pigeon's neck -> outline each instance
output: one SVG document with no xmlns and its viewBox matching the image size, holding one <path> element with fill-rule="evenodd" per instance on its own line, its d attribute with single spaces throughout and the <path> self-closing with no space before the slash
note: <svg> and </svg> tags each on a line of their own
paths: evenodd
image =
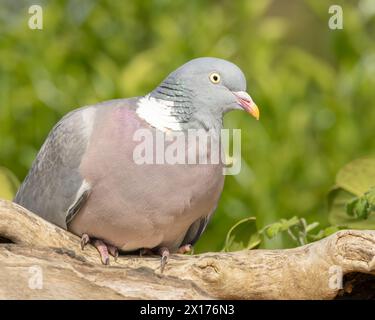
<svg viewBox="0 0 375 320">
<path fill-rule="evenodd" d="M 151 126 L 163 131 L 182 131 L 190 129 L 220 130 L 222 127 L 222 117 L 216 118 L 201 112 L 194 112 L 191 101 L 187 96 L 170 96 L 155 94 L 155 91 L 139 99 L 137 106 L 136 113 Z"/>
<path fill-rule="evenodd" d="M 220 132 L 223 126 L 223 121 L 222 116 L 217 117 L 217 118 L 209 114 L 206 114 L 202 112 L 198 112 L 193 115 L 187 124 L 182 124 L 183 129 L 196 129 L 198 130 L 203 129 L 207 131 L 214 132 Z"/>
<path fill-rule="evenodd" d="M 147 122 L 151 126 L 156 128 L 162 131 L 170 131 L 168 130 L 178 131 L 183 130 L 182 125 L 182 119 L 178 115 L 175 109 L 174 103 L 173 101 L 160 99 L 154 97 L 150 94 L 149 94 L 141 98 L 140 98 L 137 104 L 138 106 L 136 110 L 137 115 Z"/>
</svg>

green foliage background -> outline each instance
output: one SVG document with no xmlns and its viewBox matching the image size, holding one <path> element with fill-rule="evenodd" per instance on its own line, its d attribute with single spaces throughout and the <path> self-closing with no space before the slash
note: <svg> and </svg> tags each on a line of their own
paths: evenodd
<svg viewBox="0 0 375 320">
<path fill-rule="evenodd" d="M 325 198 L 340 167 L 354 158 L 375 153 L 375 2 L 371 0 L 351 1 L 333 1 L 344 8 L 344 30 L 329 30 L 328 25 L 330 1 L 301 0 L 235 1 L 191 1 L 173 0 L 133 1 L 58 1 L 24 1 L 0 0 L 0 165 L 8 168 L 23 180 L 38 150 L 52 127 L 64 114 L 77 107 L 109 99 L 142 95 L 150 91 L 171 71 L 191 58 L 202 56 L 216 56 L 236 62 L 244 71 L 248 80 L 248 90 L 261 109 L 261 121 L 257 122 L 240 111 L 227 115 L 224 122 L 228 128 L 242 128 L 243 154 L 241 175 L 227 177 L 225 189 L 215 216 L 206 233 L 198 244 L 198 250 L 218 250 L 222 248 L 226 234 L 232 225 L 244 218 L 256 215 L 259 228 L 283 218 L 290 218 L 296 215 L 326 225 L 328 220 Z M 39 3 L 44 8 L 44 30 L 28 29 L 28 6 Z M 280 235 L 264 242 L 263 246 L 271 248 L 291 246 L 288 238 Z"/>
</svg>

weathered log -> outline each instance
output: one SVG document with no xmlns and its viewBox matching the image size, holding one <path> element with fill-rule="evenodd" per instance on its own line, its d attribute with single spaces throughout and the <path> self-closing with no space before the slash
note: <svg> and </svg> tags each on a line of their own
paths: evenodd
<svg viewBox="0 0 375 320">
<path fill-rule="evenodd" d="M 249 250 L 227 253 L 208 253 L 196 255 L 172 255 L 163 273 L 160 273 L 160 261 L 158 257 L 121 255 L 117 261 L 111 260 L 111 266 L 102 266 L 96 249 L 89 245 L 82 251 L 80 247 L 80 238 L 47 222 L 22 207 L 8 201 L 0 200 L 0 237 L 8 239 L 10 243 L 0 243 L 0 299 L 7 299 L 332 299 L 343 292 L 339 287 L 341 276 L 356 273 L 375 274 L 375 231 L 343 230 L 317 242 L 293 249 L 275 250 Z M 352 276 L 345 290 L 352 293 L 355 283 Z"/>
</svg>

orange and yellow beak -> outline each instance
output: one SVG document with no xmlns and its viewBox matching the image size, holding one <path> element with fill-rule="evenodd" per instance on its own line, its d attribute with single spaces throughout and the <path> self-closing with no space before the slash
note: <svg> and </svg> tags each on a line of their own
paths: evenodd
<svg viewBox="0 0 375 320">
<path fill-rule="evenodd" d="M 240 106 L 246 111 L 253 116 L 258 120 L 259 120 L 260 114 L 259 109 L 250 96 L 247 92 L 243 91 L 232 92 L 237 97 L 237 101 Z"/>
</svg>

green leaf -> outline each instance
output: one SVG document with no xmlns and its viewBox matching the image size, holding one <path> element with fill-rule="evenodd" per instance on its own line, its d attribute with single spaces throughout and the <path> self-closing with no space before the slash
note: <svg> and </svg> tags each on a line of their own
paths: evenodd
<svg viewBox="0 0 375 320">
<path fill-rule="evenodd" d="M 258 246 L 261 242 L 261 238 L 257 230 L 256 223 L 256 217 L 249 217 L 241 220 L 231 227 L 227 234 L 225 243 L 224 247 L 222 251 L 228 252 L 231 251 L 236 251 L 246 249 L 252 249 Z"/>
<path fill-rule="evenodd" d="M 366 158 L 356 160 L 343 167 L 337 175 L 336 180 L 336 186 L 330 192 L 328 196 L 329 222 L 333 225 L 344 225 L 350 228 L 367 229 L 375 228 L 375 215 L 371 215 L 375 210 L 375 159 Z"/>
<path fill-rule="evenodd" d="M 286 219 L 282 219 L 278 222 L 268 225 L 259 232 L 264 233 L 268 238 L 272 238 L 276 236 L 277 234 L 281 232 L 286 231 L 292 227 L 300 223 L 300 219 L 295 216 L 288 220 Z"/>
<path fill-rule="evenodd" d="M 347 204 L 346 208 L 348 215 L 352 216 L 359 219 L 367 219 L 370 214 L 371 213 L 375 211 L 375 188 L 373 187 L 361 197 L 357 197 Z"/>
<path fill-rule="evenodd" d="M 0 198 L 8 200 L 12 200 L 14 198 L 15 194 L 16 193 L 19 186 L 19 182 L 15 175 L 9 170 L 3 167 L 0 167 Z"/>
<path fill-rule="evenodd" d="M 357 196 L 361 196 L 371 188 L 375 186 L 375 158 L 361 158 L 353 161 L 342 168 L 337 175 L 336 180 L 336 185 L 341 188 Z"/>
<path fill-rule="evenodd" d="M 277 222 L 270 225 L 265 229 L 265 233 L 268 238 L 273 238 L 280 232 L 282 225 L 281 223 Z"/>
<path fill-rule="evenodd" d="M 316 234 L 309 234 L 308 237 L 310 241 L 316 241 L 326 237 L 338 231 L 343 229 L 347 229 L 347 227 L 345 226 L 330 226 L 326 228 L 322 230 L 321 230 Z"/>
<path fill-rule="evenodd" d="M 307 224 L 306 231 L 307 232 L 311 232 L 311 231 L 319 226 L 319 222 L 314 222 L 312 223 L 308 225 Z"/>
</svg>

